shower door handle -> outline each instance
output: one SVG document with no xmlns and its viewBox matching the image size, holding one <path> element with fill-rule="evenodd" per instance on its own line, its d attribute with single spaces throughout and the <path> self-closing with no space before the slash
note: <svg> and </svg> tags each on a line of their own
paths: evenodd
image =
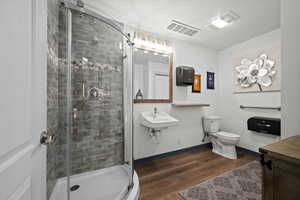
<svg viewBox="0 0 300 200">
<path fill-rule="evenodd" d="M 78 136 L 79 135 L 78 126 L 78 121 L 77 123 L 78 117 L 78 109 L 74 107 L 73 110 L 72 114 L 73 124 L 73 134 Z"/>
<path fill-rule="evenodd" d="M 50 135 L 47 131 L 43 131 L 40 138 L 40 144 L 46 145 L 54 143 L 55 139 L 55 135 L 54 134 Z"/>
<path fill-rule="evenodd" d="M 78 109 L 77 108 L 73 108 L 73 110 L 72 117 L 75 122 L 78 118 Z"/>
</svg>

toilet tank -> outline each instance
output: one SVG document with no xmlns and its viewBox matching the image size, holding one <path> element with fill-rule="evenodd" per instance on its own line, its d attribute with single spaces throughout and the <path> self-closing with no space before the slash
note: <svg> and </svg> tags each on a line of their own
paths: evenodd
<svg viewBox="0 0 300 200">
<path fill-rule="evenodd" d="M 208 133 L 214 133 L 219 131 L 220 121 L 221 118 L 218 116 L 205 116 L 203 119 L 204 131 Z"/>
</svg>

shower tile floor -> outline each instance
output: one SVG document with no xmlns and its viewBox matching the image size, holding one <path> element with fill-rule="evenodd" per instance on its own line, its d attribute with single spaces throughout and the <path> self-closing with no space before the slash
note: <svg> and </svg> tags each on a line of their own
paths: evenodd
<svg viewBox="0 0 300 200">
<path fill-rule="evenodd" d="M 70 187 L 77 185 L 81 186 L 77 190 L 70 192 L 70 200 L 120 200 L 126 195 L 128 187 L 129 181 L 129 171 L 123 166 L 116 166 L 108 168 L 93 171 L 71 176 L 70 183 Z M 67 178 L 63 178 L 58 180 L 58 182 L 54 190 L 53 195 L 50 200 L 67 200 L 66 183 Z"/>
<path fill-rule="evenodd" d="M 224 173 L 225 172 L 241 166 L 258 158 L 245 152 L 238 152 L 238 160 L 233 160 L 222 157 L 216 154 L 212 153 L 211 149 L 207 149 L 185 153 L 170 157 L 144 163 L 135 164 L 135 169 L 139 177 L 141 191 L 140 192 L 140 200 L 183 200 L 179 195 L 179 192 L 196 185 L 206 180 Z"/>
</svg>

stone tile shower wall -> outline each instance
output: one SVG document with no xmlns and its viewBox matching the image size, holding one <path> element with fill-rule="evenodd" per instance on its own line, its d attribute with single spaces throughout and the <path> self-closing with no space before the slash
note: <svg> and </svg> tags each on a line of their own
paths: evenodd
<svg viewBox="0 0 300 200">
<path fill-rule="evenodd" d="M 76 174 L 108 167 L 124 163 L 124 157 L 123 102 L 123 51 L 122 49 L 123 39 L 122 35 L 112 28 L 104 23 L 90 16 L 82 15 L 78 12 L 72 10 L 72 74 L 72 88 L 73 108 L 78 110 L 77 120 L 73 120 L 70 154 L 71 158 L 71 173 Z M 59 29 L 59 56 L 60 60 L 59 77 L 59 123 L 60 136 L 59 138 L 58 172 L 59 177 L 65 176 L 65 166 L 66 138 L 64 134 L 66 126 L 66 67 L 65 63 L 66 53 L 66 26 L 65 13 L 62 8 L 60 12 Z M 89 95 L 89 89 L 96 87 L 100 93 L 100 97 L 94 98 Z"/>
<path fill-rule="evenodd" d="M 50 134 L 56 134 L 56 138 L 59 131 L 59 122 L 58 118 L 59 114 L 58 88 L 58 74 L 59 70 L 58 59 L 58 13 L 59 12 L 58 5 L 58 0 L 47 0 L 48 7 L 47 14 L 48 15 L 47 22 L 48 26 L 47 33 L 48 40 L 47 63 L 47 129 Z M 52 192 L 54 187 L 57 180 L 57 155 L 59 154 L 58 149 L 58 139 L 53 143 L 55 144 L 48 145 L 47 150 L 47 195 L 48 200 Z"/>
</svg>

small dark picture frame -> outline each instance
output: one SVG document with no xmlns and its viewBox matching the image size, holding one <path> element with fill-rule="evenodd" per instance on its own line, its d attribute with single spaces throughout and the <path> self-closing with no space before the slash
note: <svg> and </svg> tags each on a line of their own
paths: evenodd
<svg viewBox="0 0 300 200">
<path fill-rule="evenodd" d="M 195 74 L 194 77 L 194 83 L 192 87 L 192 92 L 195 93 L 201 93 L 201 75 L 199 74 Z"/>
<path fill-rule="evenodd" d="M 215 73 L 213 72 L 207 72 L 207 89 L 215 89 Z"/>
</svg>

